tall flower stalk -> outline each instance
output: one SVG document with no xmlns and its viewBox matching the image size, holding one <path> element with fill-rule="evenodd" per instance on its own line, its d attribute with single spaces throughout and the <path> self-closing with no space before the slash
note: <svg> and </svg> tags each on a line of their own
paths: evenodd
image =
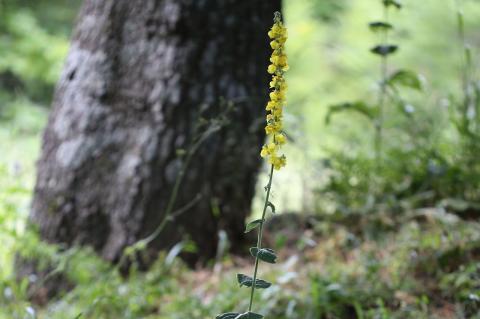
<svg viewBox="0 0 480 319">
<path fill-rule="evenodd" d="M 260 319 L 265 317 L 259 313 L 252 312 L 255 292 L 256 289 L 264 289 L 270 287 L 271 283 L 262 279 L 258 279 L 259 262 L 275 263 L 277 258 L 275 252 L 271 249 L 262 247 L 262 241 L 264 225 L 267 211 L 270 208 L 273 214 L 275 211 L 275 207 L 270 201 L 270 197 L 274 171 L 280 169 L 286 165 L 286 158 L 283 154 L 279 155 L 280 147 L 286 143 L 286 137 L 283 131 L 283 109 L 286 103 L 285 97 L 287 86 L 285 81 L 284 74 L 288 69 L 288 64 L 284 46 L 287 39 L 287 31 L 283 24 L 280 12 L 276 12 L 274 16 L 274 23 L 268 34 L 271 40 L 270 45 L 273 50 L 270 60 L 271 63 L 268 68 L 268 73 L 272 74 L 272 79 L 270 83 L 270 100 L 267 104 L 266 109 L 266 123 L 265 130 L 267 137 L 266 143 L 262 148 L 260 152 L 261 157 L 266 158 L 270 166 L 268 183 L 265 188 L 266 195 L 261 218 L 253 221 L 246 225 L 246 233 L 258 228 L 257 243 L 255 247 L 250 248 L 250 253 L 255 259 L 255 264 L 253 274 L 253 278 L 244 274 L 237 274 L 237 280 L 240 286 L 250 287 L 250 297 L 248 311 L 243 313 L 231 312 L 218 315 L 215 319 Z"/>
</svg>

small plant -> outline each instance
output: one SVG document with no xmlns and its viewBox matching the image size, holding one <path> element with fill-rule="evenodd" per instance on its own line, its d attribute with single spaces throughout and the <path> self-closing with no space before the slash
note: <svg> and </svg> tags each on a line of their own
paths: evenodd
<svg viewBox="0 0 480 319">
<path fill-rule="evenodd" d="M 391 8 L 402 9 L 402 4 L 396 0 L 381 0 L 383 7 L 383 20 L 369 23 L 370 30 L 378 34 L 380 38 L 380 43 L 369 50 L 381 58 L 380 66 L 379 87 L 377 98 L 377 102 L 373 105 L 364 101 L 347 102 L 330 106 L 329 110 L 326 117 L 326 122 L 329 123 L 331 116 L 335 113 L 343 111 L 354 111 L 361 114 L 366 117 L 372 122 L 375 129 L 374 144 L 375 154 L 375 158 L 378 167 L 381 167 L 383 150 L 383 134 L 385 118 L 385 109 L 388 103 L 394 104 L 398 105 L 404 114 L 409 115 L 413 112 L 413 107 L 401 98 L 399 93 L 398 86 L 407 87 L 416 90 L 422 90 L 422 84 L 418 75 L 411 71 L 402 69 L 389 74 L 388 69 L 388 57 L 398 51 L 399 47 L 390 43 L 389 34 L 395 28 L 389 21 L 389 12 Z"/>
<path fill-rule="evenodd" d="M 286 141 L 286 137 L 282 130 L 283 126 L 283 108 L 285 104 L 285 94 L 287 87 L 284 77 L 284 74 L 288 69 L 287 57 L 284 51 L 284 47 L 287 37 L 287 31 L 282 22 L 281 14 L 277 11 L 274 16 L 274 24 L 268 34 L 272 40 L 270 44 L 273 50 L 272 55 L 270 59 L 271 63 L 268 68 L 268 73 L 272 74 L 272 80 L 269 85 L 273 90 L 270 94 L 270 100 L 265 108 L 268 112 L 266 119 L 267 124 L 265 128 L 267 139 L 267 143 L 262 148 L 260 153 L 261 157 L 268 159 L 270 166 L 269 183 L 265 186 L 266 196 L 261 218 L 250 222 L 246 227 L 246 233 L 258 228 L 258 232 L 257 243 L 255 247 L 250 248 L 250 253 L 255 259 L 255 263 L 253 277 L 243 274 L 237 274 L 237 279 L 240 286 L 249 287 L 251 290 L 248 311 L 243 313 L 233 312 L 224 313 L 217 316 L 216 319 L 259 319 L 265 316 L 252 311 L 255 289 L 264 289 L 270 287 L 271 283 L 257 278 L 259 262 L 275 263 L 277 258 L 275 252 L 271 249 L 262 247 L 263 226 L 266 219 L 266 212 L 270 208 L 273 214 L 275 211 L 275 206 L 269 201 L 274 170 L 278 170 L 286 165 L 286 157 L 278 154 L 279 149 Z"/>
<path fill-rule="evenodd" d="M 419 137 L 426 134 L 420 131 L 425 125 L 420 123 L 414 107 L 403 97 L 403 88 L 419 91 L 424 89 L 419 75 L 407 69 L 399 69 L 391 71 L 390 62 L 391 56 L 399 50 L 399 46 L 391 42 L 391 34 L 395 27 L 390 20 L 390 14 L 392 10 L 402 10 L 402 4 L 396 0 L 377 0 L 383 11 L 383 17 L 368 24 L 369 29 L 378 36 L 378 43 L 371 48 L 370 52 L 379 58 L 378 68 L 377 95 L 372 99 L 357 100 L 335 104 L 330 106 L 325 118 L 327 125 L 334 114 L 346 111 L 358 113 L 367 119 L 372 128 L 371 149 L 366 152 L 359 148 L 356 152 L 330 151 L 331 162 L 325 164 L 331 173 L 327 184 L 319 189 L 322 194 L 321 201 L 328 200 L 328 195 L 334 196 L 332 207 L 339 213 L 338 217 L 344 217 L 353 213 L 365 215 L 370 212 L 377 212 L 380 205 L 386 204 L 390 207 L 396 207 L 398 203 L 396 199 L 408 197 L 415 185 L 411 187 L 411 183 L 404 187 L 400 186 L 406 175 L 414 176 L 414 181 L 420 180 L 419 185 L 423 185 L 424 158 L 430 158 L 429 149 L 420 142 Z M 394 143 L 385 143 L 386 138 L 395 139 Z M 412 161 L 412 153 L 417 159 L 421 156 L 421 161 Z M 403 127 L 398 125 L 401 121 L 405 123 Z M 400 120 L 397 115 L 403 116 Z"/>
</svg>

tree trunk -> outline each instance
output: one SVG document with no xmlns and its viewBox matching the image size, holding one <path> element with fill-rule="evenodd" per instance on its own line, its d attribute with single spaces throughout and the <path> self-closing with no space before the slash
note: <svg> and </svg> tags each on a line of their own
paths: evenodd
<svg viewBox="0 0 480 319">
<path fill-rule="evenodd" d="M 196 153 L 182 183 L 176 208 L 186 205 L 199 193 L 203 195 L 201 200 L 167 227 L 150 246 L 156 250 L 170 247 L 187 235 L 197 244 L 200 259 L 215 256 L 218 229 L 225 229 L 234 244 L 242 241 L 244 220 L 249 211 L 254 190 L 255 178 L 261 162 L 258 154 L 263 138 L 263 116 L 268 84 L 266 69 L 269 52 L 267 31 L 281 0 L 86 0 L 81 11 L 64 70 L 56 90 L 52 110 L 44 136 L 30 220 L 38 226 L 42 238 L 50 242 L 71 245 L 90 245 L 107 260 L 117 262 L 125 247 L 149 235 L 161 221 L 182 161 L 176 154 L 178 149 L 185 148 L 193 137 L 193 128 L 201 116 L 215 116 L 222 108 L 221 99 L 240 102 L 232 114 L 231 124 L 205 142 Z M 213 203 L 218 203 L 219 217 L 212 209 Z"/>
</svg>

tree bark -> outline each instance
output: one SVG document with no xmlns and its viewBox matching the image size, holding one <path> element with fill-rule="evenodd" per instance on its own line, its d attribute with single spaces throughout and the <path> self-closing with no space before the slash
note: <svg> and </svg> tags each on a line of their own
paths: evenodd
<svg viewBox="0 0 480 319">
<path fill-rule="evenodd" d="M 188 235 L 196 244 L 199 252 L 192 261 L 215 256 L 218 229 L 226 229 L 232 244 L 242 242 L 244 221 L 249 212 L 257 172 L 261 163 L 258 154 L 263 138 L 263 112 L 267 98 L 268 78 L 266 73 L 269 51 L 267 33 L 275 10 L 279 10 L 280 0 L 86 0 L 80 14 L 64 69 L 56 89 L 52 110 L 44 136 L 30 220 L 38 226 L 41 237 L 49 242 L 71 245 L 91 245 L 104 259 L 117 262 L 125 247 L 149 235 L 161 221 L 182 161 L 176 154 L 178 149 L 186 148 L 193 137 L 193 128 L 201 116 L 214 117 L 222 108 L 221 99 L 239 102 L 232 114 L 231 124 L 203 144 L 194 157 L 182 183 L 176 208 L 182 207 L 200 193 L 203 198 L 176 220 L 168 225 L 150 247 L 155 250 L 168 248 Z M 212 209 L 213 203 L 217 203 L 221 215 L 217 216 Z"/>
</svg>

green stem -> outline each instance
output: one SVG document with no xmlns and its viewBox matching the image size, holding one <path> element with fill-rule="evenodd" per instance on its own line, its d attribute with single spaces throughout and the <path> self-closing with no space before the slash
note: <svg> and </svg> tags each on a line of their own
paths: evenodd
<svg viewBox="0 0 480 319">
<path fill-rule="evenodd" d="M 379 103 L 378 115 L 376 129 L 376 140 L 375 144 L 376 154 L 376 159 L 379 167 L 381 167 L 382 153 L 383 132 L 384 112 L 386 89 L 387 63 L 387 57 L 382 57 L 382 60 L 380 68 L 381 80 L 380 86 Z"/>
<path fill-rule="evenodd" d="M 165 214 L 160 223 L 150 235 L 138 241 L 130 246 L 136 250 L 140 247 L 145 247 L 158 237 L 157 236 L 161 233 L 168 223 L 174 220 L 176 216 L 180 215 L 187 210 L 201 198 L 198 195 L 193 201 L 178 211 L 172 211 L 176 202 L 179 190 L 186 172 L 189 166 L 191 160 L 197 150 L 203 143 L 207 139 L 222 128 L 222 125 L 216 124 L 217 125 L 212 125 L 204 132 L 201 135 L 197 140 L 192 143 L 188 150 L 183 163 L 177 176 L 170 196 L 166 207 Z M 123 264 L 125 259 L 129 257 L 124 253 L 121 257 L 120 261 L 118 262 L 117 267 Z"/>
<path fill-rule="evenodd" d="M 263 234 L 263 227 L 264 225 L 266 212 L 268 207 L 271 188 L 273 177 L 274 167 L 275 166 L 271 165 L 269 179 L 267 186 L 267 192 L 261 219 L 262 221 L 259 228 L 257 242 L 256 246 L 258 250 L 261 249 L 262 238 Z M 258 253 L 255 259 L 255 265 L 252 285 L 251 290 L 249 306 L 248 311 L 250 312 L 252 309 L 254 295 L 256 283 L 259 262 Z"/>
<path fill-rule="evenodd" d="M 378 169 L 380 169 L 382 164 L 381 162 L 382 160 L 383 127 L 384 117 L 384 109 L 386 93 L 386 86 L 388 66 L 388 61 L 387 56 L 382 56 L 381 60 L 380 69 L 380 87 L 379 100 L 378 105 L 379 105 L 377 121 L 376 126 L 375 149 L 375 156 L 377 161 Z M 385 30 L 383 34 L 383 40 L 382 38 L 383 45 L 388 45 L 388 30 Z M 387 24 L 388 22 L 388 7 L 384 6 L 384 19 Z"/>
<path fill-rule="evenodd" d="M 216 132 L 222 127 L 216 126 L 209 129 L 192 145 L 188 151 L 183 164 L 175 181 L 175 183 L 165 211 L 165 215 L 158 227 L 147 237 L 142 240 L 144 244 L 148 244 L 152 241 L 161 233 L 168 222 L 170 222 L 173 217 L 173 210 L 178 194 L 179 189 L 182 183 L 184 176 L 192 158 L 196 151 L 207 138 Z"/>
</svg>

